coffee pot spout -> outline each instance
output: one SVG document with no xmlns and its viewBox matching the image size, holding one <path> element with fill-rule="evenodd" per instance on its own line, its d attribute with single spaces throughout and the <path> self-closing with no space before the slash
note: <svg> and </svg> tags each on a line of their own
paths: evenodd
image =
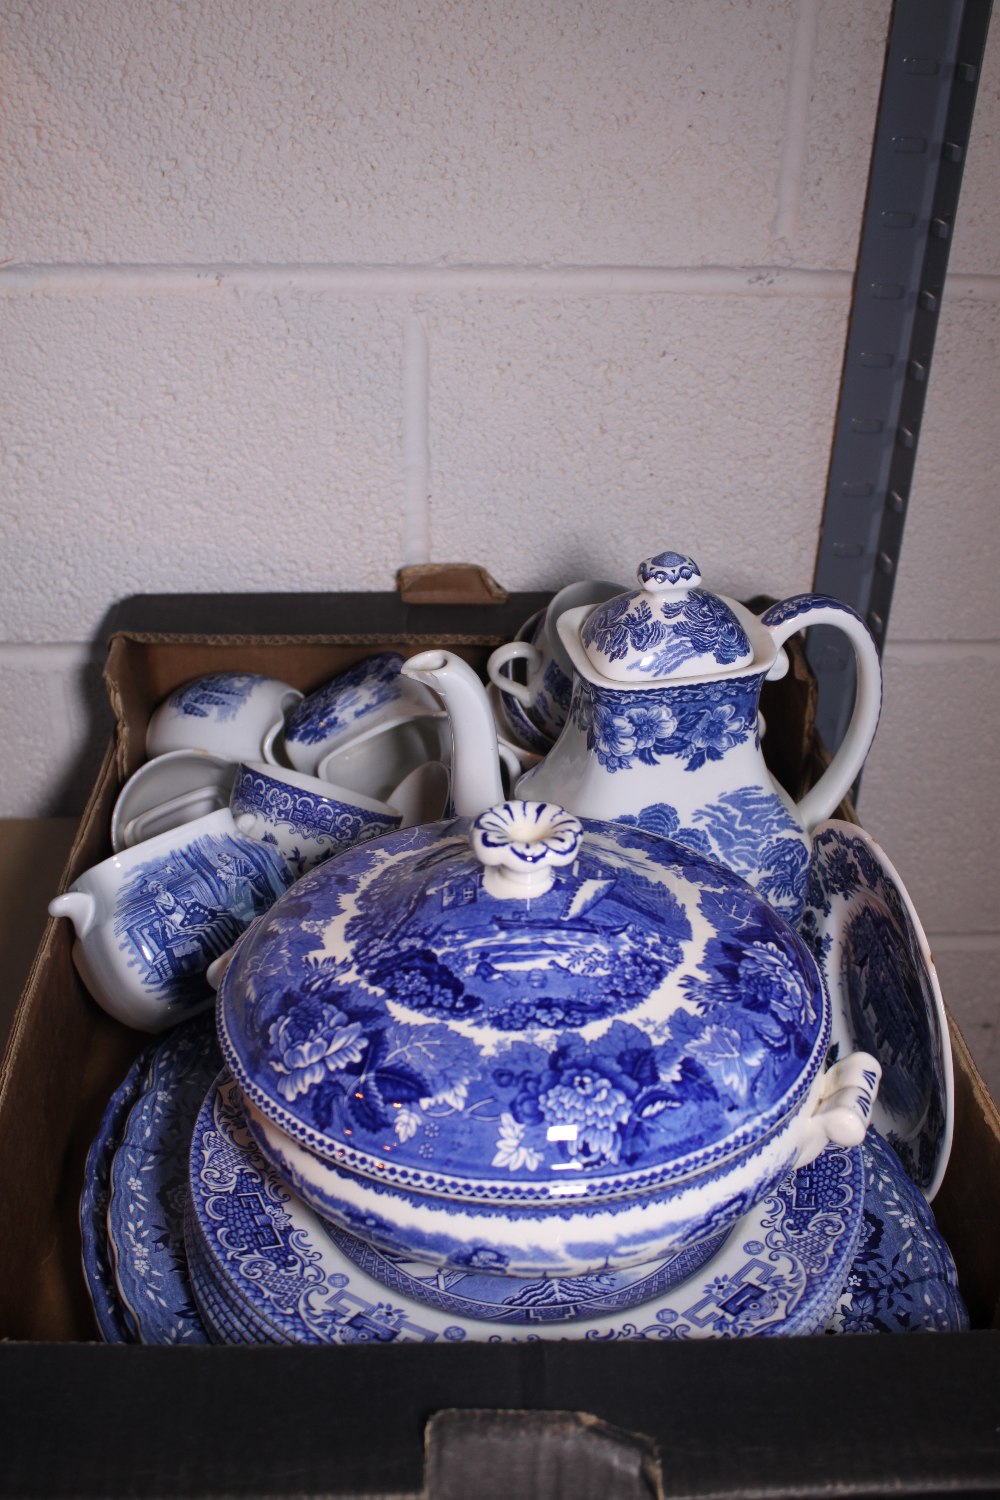
<svg viewBox="0 0 1000 1500">
<path fill-rule="evenodd" d="M 485 687 L 470 665 L 455 654 L 441 650 L 428 650 L 409 658 L 400 670 L 406 677 L 425 684 L 435 691 L 443 701 L 449 716 L 452 734 L 452 806 L 456 815 L 473 817 L 503 800 L 499 753 L 495 723 Z"/>
</svg>

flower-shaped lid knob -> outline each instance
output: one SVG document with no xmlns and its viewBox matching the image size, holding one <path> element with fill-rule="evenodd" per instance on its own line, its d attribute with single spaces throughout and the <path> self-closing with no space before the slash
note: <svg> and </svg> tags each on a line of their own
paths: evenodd
<svg viewBox="0 0 1000 1500">
<path fill-rule="evenodd" d="M 556 869 L 572 863 L 576 857 L 582 835 L 581 823 L 564 809 L 554 804 L 514 800 L 499 804 L 482 813 L 474 822 L 470 835 L 474 851 L 483 868 L 483 882 L 487 893 L 499 899 L 523 899 L 544 895 L 553 885 Z"/>
<path fill-rule="evenodd" d="M 643 560 L 636 571 L 641 588 L 598 605 L 583 623 L 582 642 L 590 662 L 601 675 L 613 681 L 636 684 L 637 680 L 688 678 L 747 666 L 755 659 L 752 644 L 732 605 L 726 599 L 701 589 L 701 571 L 692 557 L 668 550 Z"/>
</svg>

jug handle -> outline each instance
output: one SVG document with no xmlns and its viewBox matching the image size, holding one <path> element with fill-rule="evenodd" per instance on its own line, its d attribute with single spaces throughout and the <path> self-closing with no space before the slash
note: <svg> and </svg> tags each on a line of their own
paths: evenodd
<svg viewBox="0 0 1000 1500">
<path fill-rule="evenodd" d="M 861 617 L 850 607 L 828 596 L 817 594 L 796 595 L 769 608 L 760 618 L 778 648 L 793 634 L 812 625 L 828 625 L 840 629 L 849 639 L 854 652 L 857 670 L 854 709 L 845 737 L 825 772 L 797 805 L 797 816 L 810 834 L 819 823 L 831 815 L 851 787 L 863 765 L 876 731 L 881 709 L 882 685 L 881 663 L 873 637 Z"/>
</svg>

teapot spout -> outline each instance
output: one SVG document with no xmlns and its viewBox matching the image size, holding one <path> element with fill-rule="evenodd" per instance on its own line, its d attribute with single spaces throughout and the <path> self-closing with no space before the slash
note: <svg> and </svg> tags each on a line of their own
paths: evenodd
<svg viewBox="0 0 1000 1500">
<path fill-rule="evenodd" d="M 503 801 L 499 753 L 495 723 L 484 685 L 469 664 L 455 654 L 441 650 L 428 650 L 409 658 L 401 669 L 403 675 L 430 687 L 441 697 L 449 716 L 452 734 L 452 804 L 456 815 L 472 817 Z"/>
</svg>

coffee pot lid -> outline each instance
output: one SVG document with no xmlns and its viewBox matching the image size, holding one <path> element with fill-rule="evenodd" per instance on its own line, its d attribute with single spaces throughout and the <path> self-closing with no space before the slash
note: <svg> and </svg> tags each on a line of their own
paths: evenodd
<svg viewBox="0 0 1000 1500">
<path fill-rule="evenodd" d="M 622 683 L 699 677 L 749 665 L 755 657 L 749 637 L 731 605 L 724 598 L 702 589 L 700 571 L 692 557 L 666 550 L 641 562 L 637 570 L 640 589 L 619 595 L 595 607 L 583 624 L 582 642 L 591 665 L 603 677 Z"/>
</svg>

